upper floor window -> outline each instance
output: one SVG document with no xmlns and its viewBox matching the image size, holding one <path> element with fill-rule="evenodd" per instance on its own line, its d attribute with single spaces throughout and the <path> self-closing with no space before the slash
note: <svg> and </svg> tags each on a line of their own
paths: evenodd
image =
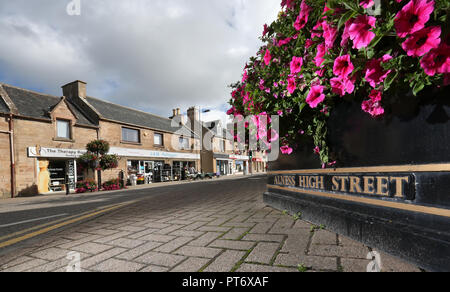
<svg viewBox="0 0 450 292">
<path fill-rule="evenodd" d="M 157 146 L 161 146 L 165 145 L 163 143 L 163 134 L 157 133 L 155 133 L 154 136 L 154 145 Z"/>
<path fill-rule="evenodd" d="M 123 127 L 122 130 L 122 141 L 127 142 L 136 143 L 140 143 L 140 131 L 136 129 L 126 128 Z"/>
<path fill-rule="evenodd" d="M 65 120 L 56 120 L 57 134 L 57 138 L 66 139 L 71 139 L 71 135 L 70 122 Z"/>
<path fill-rule="evenodd" d="M 180 137 L 179 140 L 179 148 L 182 150 L 188 150 L 190 148 L 189 145 L 189 139 L 184 137 Z"/>
<path fill-rule="evenodd" d="M 221 140 L 220 143 L 220 150 L 221 152 L 225 152 L 226 146 L 226 142 L 225 140 Z"/>
</svg>

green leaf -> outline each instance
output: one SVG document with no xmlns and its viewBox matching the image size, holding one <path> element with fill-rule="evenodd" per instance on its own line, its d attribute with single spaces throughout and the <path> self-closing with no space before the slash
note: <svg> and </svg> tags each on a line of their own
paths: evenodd
<svg viewBox="0 0 450 292">
<path fill-rule="evenodd" d="M 349 10 L 351 11 L 347 11 L 340 19 L 338 23 L 338 30 L 340 30 L 340 29 L 349 19 L 354 17 L 357 13 L 355 11 Z"/>
<path fill-rule="evenodd" d="M 416 84 L 413 89 L 413 92 L 414 96 L 418 96 L 417 95 L 420 91 L 424 89 L 425 85 L 423 82 L 420 82 L 416 83 Z"/>
<path fill-rule="evenodd" d="M 392 83 L 397 77 L 399 73 L 397 72 L 394 74 L 389 74 L 386 78 L 384 82 L 384 89 L 385 91 L 389 89 Z"/>
</svg>

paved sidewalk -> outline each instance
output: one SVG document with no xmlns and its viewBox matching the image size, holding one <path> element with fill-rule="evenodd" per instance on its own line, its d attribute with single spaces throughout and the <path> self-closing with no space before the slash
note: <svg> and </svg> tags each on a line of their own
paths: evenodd
<svg viewBox="0 0 450 292">
<path fill-rule="evenodd" d="M 180 186 L 180 193 L 174 191 L 156 196 L 95 219 L 45 237 L 10 254 L 0 257 L 0 271 L 66 271 L 70 261 L 67 256 L 71 251 L 80 253 L 82 271 L 195 272 L 199 271 L 212 272 L 286 272 L 309 271 L 356 271 L 365 272 L 371 260 L 366 259 L 370 249 L 363 245 L 331 232 L 315 228 L 309 223 L 294 218 L 265 206 L 262 200 L 262 194 L 265 190 L 265 179 L 255 178 L 248 178 L 229 182 L 221 181 L 205 184 Z M 417 268 L 385 254 L 381 253 L 383 271 L 421 271 Z"/>
</svg>

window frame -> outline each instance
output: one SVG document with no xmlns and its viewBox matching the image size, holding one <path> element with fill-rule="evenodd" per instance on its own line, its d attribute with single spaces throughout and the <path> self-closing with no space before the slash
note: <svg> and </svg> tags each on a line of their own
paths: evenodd
<svg viewBox="0 0 450 292">
<path fill-rule="evenodd" d="M 164 147 L 164 134 L 159 132 L 154 132 L 153 139 L 153 143 L 155 147 Z M 156 136 L 160 136 L 161 138 L 161 143 L 159 144 L 155 143 L 155 138 Z"/>
<path fill-rule="evenodd" d="M 55 140 L 64 141 L 73 141 L 73 134 L 72 125 L 72 121 L 67 119 L 56 118 L 55 121 Z M 68 124 L 67 125 L 68 137 L 60 137 L 59 134 L 59 128 L 58 126 L 60 122 Z"/>
<path fill-rule="evenodd" d="M 122 126 L 121 129 L 121 141 L 122 143 L 133 144 L 141 144 L 142 139 L 141 136 L 141 130 L 136 128 Z M 124 130 L 126 130 L 137 131 L 138 135 L 137 134 L 138 140 L 139 141 L 135 141 L 125 140 L 124 134 Z"/>
<path fill-rule="evenodd" d="M 180 136 L 179 137 L 179 149 L 182 150 L 190 150 L 191 146 L 190 148 L 190 139 L 188 137 Z"/>
</svg>

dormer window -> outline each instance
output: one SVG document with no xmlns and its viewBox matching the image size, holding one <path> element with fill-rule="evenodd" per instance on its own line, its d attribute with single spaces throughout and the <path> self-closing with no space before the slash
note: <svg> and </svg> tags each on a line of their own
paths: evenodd
<svg viewBox="0 0 450 292">
<path fill-rule="evenodd" d="M 64 120 L 56 120 L 57 134 L 57 138 L 60 139 L 65 139 L 70 140 L 71 138 L 71 132 L 70 121 Z"/>
</svg>

